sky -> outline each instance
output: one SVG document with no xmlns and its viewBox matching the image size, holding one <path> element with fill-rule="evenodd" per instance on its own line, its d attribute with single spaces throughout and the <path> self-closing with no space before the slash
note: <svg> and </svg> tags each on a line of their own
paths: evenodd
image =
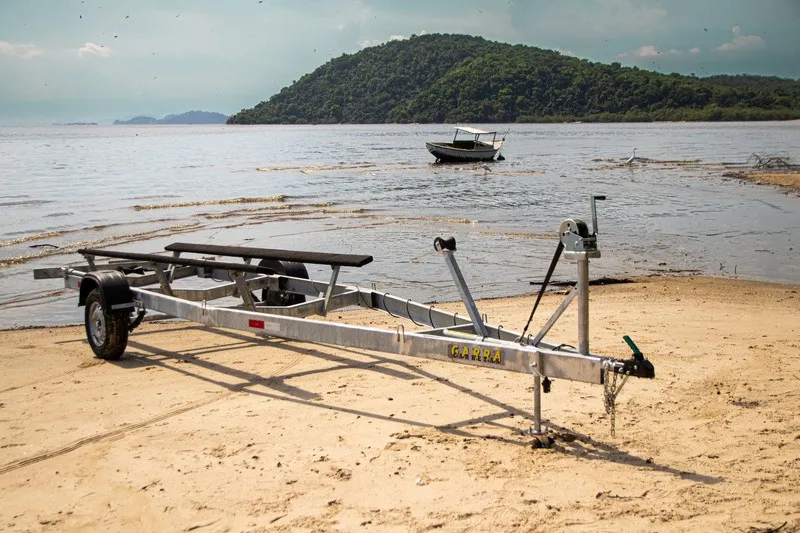
<svg viewBox="0 0 800 533">
<path fill-rule="evenodd" d="M 0 125 L 82 122 L 106 123 L 139 115 L 158 117 L 196 109 L 231 114 L 252 107 L 332 59 L 393 40 L 431 33 L 468 34 L 494 41 L 535 46 L 602 63 L 614 62 L 665 73 L 677 72 L 702 77 L 715 74 L 755 74 L 800 79 L 800 0 L 229 0 L 0 0 Z"/>
</svg>

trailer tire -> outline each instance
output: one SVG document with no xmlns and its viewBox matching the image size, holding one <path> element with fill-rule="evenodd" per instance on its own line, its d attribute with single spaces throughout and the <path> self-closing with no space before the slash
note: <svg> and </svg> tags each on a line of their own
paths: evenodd
<svg viewBox="0 0 800 533">
<path fill-rule="evenodd" d="M 97 357 L 107 360 L 118 360 L 123 354 L 127 345 L 129 329 L 129 317 L 127 312 L 114 312 L 106 308 L 100 288 L 95 288 L 87 296 L 85 306 L 85 327 L 88 341 L 93 351 Z"/>
<path fill-rule="evenodd" d="M 261 266 L 272 269 L 278 274 L 299 278 L 310 279 L 305 264 L 299 262 L 265 259 L 258 264 Z M 261 298 L 263 303 L 270 306 L 289 306 L 305 302 L 305 295 L 278 290 L 263 289 Z"/>
</svg>

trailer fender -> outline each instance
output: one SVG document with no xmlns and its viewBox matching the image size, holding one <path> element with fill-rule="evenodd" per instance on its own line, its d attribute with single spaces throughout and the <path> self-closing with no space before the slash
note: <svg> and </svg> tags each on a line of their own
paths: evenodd
<svg viewBox="0 0 800 533">
<path fill-rule="evenodd" d="M 84 306 L 89 293 L 96 288 L 99 288 L 103 302 L 103 306 L 110 311 L 119 311 L 132 310 L 134 307 L 134 299 L 127 280 L 124 274 L 118 271 L 94 271 L 84 275 L 80 284 L 78 306 Z"/>
</svg>

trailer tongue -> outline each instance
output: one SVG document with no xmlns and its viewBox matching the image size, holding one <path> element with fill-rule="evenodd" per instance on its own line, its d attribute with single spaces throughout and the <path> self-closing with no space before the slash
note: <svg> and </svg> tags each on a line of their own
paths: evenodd
<svg viewBox="0 0 800 533">
<path fill-rule="evenodd" d="M 118 359 L 124 354 L 129 332 L 138 326 L 149 311 L 213 326 L 248 331 L 262 335 L 446 361 L 530 374 L 534 377 L 534 418 L 531 430 L 536 445 L 546 446 L 551 442 L 541 420 L 541 391 L 548 392 L 553 378 L 604 385 L 604 405 L 614 424 L 615 400 L 628 377 L 654 378 L 654 368 L 629 337 L 624 338 L 633 351 L 631 358 L 623 359 L 592 354 L 589 349 L 589 259 L 599 257 L 595 201 L 605 197 L 591 196 L 593 231 L 581 220 L 567 219 L 561 224 L 556 252 L 525 328 L 519 333 L 484 322 L 456 260 L 456 239 L 436 237 L 433 247 L 443 255 L 467 311 L 467 317 L 375 290 L 337 283 L 341 267 L 361 267 L 373 261 L 370 255 L 341 254 L 176 242 L 164 248 L 173 255 L 137 253 L 84 248 L 77 251 L 87 260 L 85 265 L 35 269 L 35 279 L 63 278 L 65 286 L 79 291 L 78 304 L 85 306 L 85 325 L 88 343 L 99 358 Z M 561 256 L 577 263 L 577 283 L 537 334 L 526 333 L 550 277 Z M 403 323 L 389 330 L 307 318 L 325 315 L 333 310 L 356 306 L 385 312 L 423 328 L 406 332 Z M 578 347 L 545 341 L 544 337 L 575 298 L 578 303 Z M 331 275 L 329 281 L 309 279 L 304 263 L 330 265 Z M 176 281 L 188 278 L 203 278 L 202 287 L 190 287 Z M 231 296 L 239 300 L 233 305 L 214 304 Z M 100 264 L 96 258 L 114 259 Z"/>
</svg>

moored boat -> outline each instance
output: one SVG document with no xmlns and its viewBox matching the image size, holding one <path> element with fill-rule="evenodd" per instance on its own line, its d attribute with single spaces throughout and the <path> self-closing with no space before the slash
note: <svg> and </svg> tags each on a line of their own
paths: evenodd
<svg viewBox="0 0 800 533">
<path fill-rule="evenodd" d="M 496 140 L 497 132 L 468 127 L 456 126 L 456 131 L 452 142 L 426 142 L 427 150 L 436 157 L 437 162 L 464 162 L 493 160 L 503 144 L 503 139 Z M 471 135 L 471 139 L 464 139 L 464 134 Z M 463 135 L 459 140 L 459 133 Z"/>
</svg>

